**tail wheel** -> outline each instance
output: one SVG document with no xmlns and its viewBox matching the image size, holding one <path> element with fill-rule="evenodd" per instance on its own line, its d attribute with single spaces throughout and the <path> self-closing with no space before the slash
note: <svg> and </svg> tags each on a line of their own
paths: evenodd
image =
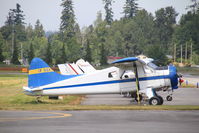
<svg viewBox="0 0 199 133">
<path fill-rule="evenodd" d="M 155 97 L 150 98 L 149 100 L 149 104 L 152 105 L 161 105 L 161 101 L 160 98 L 155 96 Z"/>
</svg>

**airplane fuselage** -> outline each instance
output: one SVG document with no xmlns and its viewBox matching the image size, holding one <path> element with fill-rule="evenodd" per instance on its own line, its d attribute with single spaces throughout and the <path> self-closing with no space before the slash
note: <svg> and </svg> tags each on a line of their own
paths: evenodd
<svg viewBox="0 0 199 133">
<path fill-rule="evenodd" d="M 130 72 L 125 72 L 126 70 L 116 67 L 111 67 L 106 69 L 95 71 L 96 72 L 81 75 L 68 79 L 59 81 L 51 84 L 44 85 L 39 87 L 38 91 L 30 92 L 26 92 L 26 94 L 31 95 L 47 96 L 54 95 L 58 95 L 79 94 L 118 94 L 126 92 L 135 92 L 136 90 L 136 79 L 133 70 L 130 70 Z M 168 69 L 164 70 L 153 70 L 155 71 L 150 70 L 143 73 L 143 71 L 138 69 L 139 77 L 140 90 L 147 88 L 155 88 L 153 89 L 165 88 L 171 86 L 169 66 Z"/>
</svg>

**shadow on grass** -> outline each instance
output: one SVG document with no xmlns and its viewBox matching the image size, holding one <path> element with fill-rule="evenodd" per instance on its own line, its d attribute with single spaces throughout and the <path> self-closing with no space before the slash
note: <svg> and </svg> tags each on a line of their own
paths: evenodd
<svg viewBox="0 0 199 133">
<path fill-rule="evenodd" d="M 24 104 L 52 104 L 52 102 L 43 101 L 39 100 L 39 101 L 34 100 L 32 101 L 24 102 Z"/>
</svg>

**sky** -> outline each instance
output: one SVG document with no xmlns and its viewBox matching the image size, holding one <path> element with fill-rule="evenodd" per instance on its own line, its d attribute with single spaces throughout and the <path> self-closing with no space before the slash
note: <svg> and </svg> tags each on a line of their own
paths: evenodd
<svg viewBox="0 0 199 133">
<path fill-rule="evenodd" d="M 27 25 L 30 24 L 34 26 L 36 22 L 37 19 L 39 19 L 43 26 L 45 31 L 57 31 L 59 30 L 62 7 L 60 5 L 62 1 L 63 0 L 0 0 L 0 27 L 4 25 L 4 21 L 5 22 L 8 15 L 9 9 L 13 9 L 16 8 L 16 3 L 19 3 L 25 15 L 25 22 Z M 103 0 L 73 0 L 75 16 L 76 18 L 76 22 L 80 25 L 81 29 L 82 27 L 91 25 L 96 20 L 96 16 L 98 11 L 101 11 L 104 17 L 104 5 L 102 1 Z M 179 14 L 177 18 L 178 21 L 181 15 L 186 13 L 188 11 L 185 9 L 189 4 L 190 6 L 190 0 L 137 0 L 139 7 L 146 9 L 146 10 L 154 15 L 156 10 L 169 6 L 173 6 L 175 9 Z M 114 19 L 119 19 L 123 16 L 122 11 L 123 13 L 123 7 L 125 3 L 126 0 L 113 0 L 115 1 L 112 6 L 114 14 Z"/>
</svg>

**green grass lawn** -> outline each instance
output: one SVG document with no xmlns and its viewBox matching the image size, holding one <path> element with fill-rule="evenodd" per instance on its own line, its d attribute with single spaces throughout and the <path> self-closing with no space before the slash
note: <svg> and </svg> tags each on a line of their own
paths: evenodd
<svg viewBox="0 0 199 133">
<path fill-rule="evenodd" d="M 43 101 L 41 103 L 37 103 L 36 101 L 36 97 L 28 96 L 23 93 L 23 89 L 22 88 L 23 86 L 27 86 L 27 76 L 25 75 L 6 75 L 2 74 L 4 75 L 0 75 L 0 110 L 18 110 L 16 109 L 23 110 L 57 110 L 65 108 L 66 105 L 75 105 L 79 104 L 83 96 L 64 96 L 64 99 L 62 100 L 51 100 L 47 98 L 49 97 L 43 97 L 39 100 Z"/>
<path fill-rule="evenodd" d="M 25 75 L 0 75 L 0 110 L 199 110 L 199 106 L 192 106 L 186 105 L 172 106 L 164 105 L 160 106 L 138 105 L 123 105 L 119 106 L 99 105 L 80 105 L 81 102 L 84 97 L 85 96 L 78 96 L 72 95 L 64 96 L 64 100 L 49 100 L 48 97 L 42 97 L 41 99 L 42 103 L 37 103 L 35 97 L 25 95 L 23 92 L 22 88 L 23 86 L 27 86 L 27 76 Z"/>
</svg>

